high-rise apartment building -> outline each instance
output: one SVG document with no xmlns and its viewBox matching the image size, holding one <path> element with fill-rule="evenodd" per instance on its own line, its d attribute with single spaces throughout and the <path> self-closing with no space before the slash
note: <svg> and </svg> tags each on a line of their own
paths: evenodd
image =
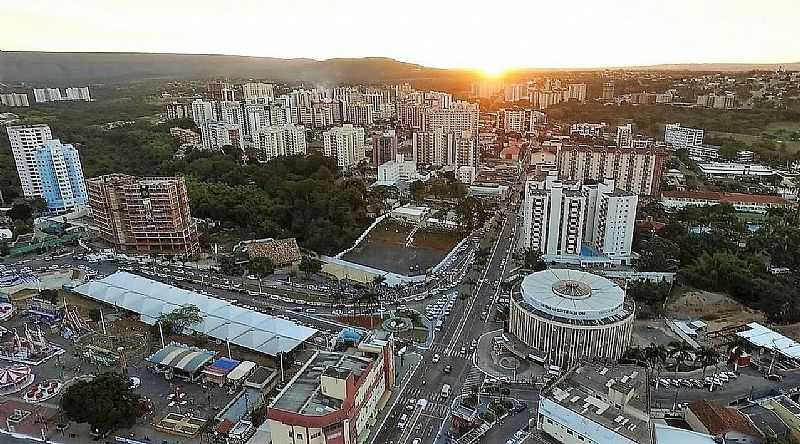
<svg viewBox="0 0 800 444">
<path fill-rule="evenodd" d="M 632 255 L 632 247 L 638 196 L 631 192 L 615 189 L 615 184 L 613 180 L 607 179 L 592 185 L 584 185 L 582 189 L 587 198 L 585 225 L 583 242 L 592 246 L 596 251 L 606 257 L 627 263 Z"/>
<path fill-rule="evenodd" d="M 397 118 L 398 124 L 399 124 L 407 128 L 418 129 L 423 129 L 427 127 L 429 106 L 416 103 L 398 103 L 396 107 Z"/>
<path fill-rule="evenodd" d="M 615 96 L 614 82 L 605 82 L 602 86 L 602 91 L 601 98 L 605 100 L 612 100 Z"/>
<path fill-rule="evenodd" d="M 201 140 L 204 149 L 208 150 L 217 151 L 221 150 L 226 146 L 230 146 L 239 149 L 243 149 L 242 137 L 242 125 L 219 121 L 207 121 L 200 125 L 201 133 Z"/>
<path fill-rule="evenodd" d="M 46 203 L 49 212 L 57 214 L 70 212 L 84 208 L 88 200 L 85 182 L 80 159 L 78 151 L 70 144 L 63 144 L 57 139 L 50 139 L 36 150 L 36 164 L 41 183 L 41 195 Z"/>
<path fill-rule="evenodd" d="M 384 163 L 395 159 L 397 155 L 398 145 L 398 139 L 395 130 L 389 130 L 382 133 L 373 135 L 373 141 L 372 160 L 373 166 L 377 167 Z"/>
<path fill-rule="evenodd" d="M 59 88 L 37 88 L 33 89 L 34 97 L 36 102 L 39 103 L 59 101 L 92 101 L 88 87 L 71 87 L 65 89 L 65 93 L 63 96 Z"/>
<path fill-rule="evenodd" d="M 257 99 L 261 98 L 266 99 L 273 99 L 275 96 L 275 89 L 273 84 L 250 82 L 242 85 L 243 99 Z"/>
<path fill-rule="evenodd" d="M 567 100 L 576 100 L 582 103 L 586 101 L 587 93 L 587 85 L 582 83 L 578 84 L 569 84 L 567 92 Z"/>
<path fill-rule="evenodd" d="M 448 108 L 432 109 L 428 111 L 427 130 L 433 130 L 437 128 L 441 128 L 446 132 L 471 131 L 477 135 L 479 115 L 479 105 L 464 101 L 456 101 Z"/>
<path fill-rule="evenodd" d="M 145 254 L 181 255 L 190 256 L 199 251 L 197 226 L 191 216 L 187 191 L 183 177 L 138 177 L 115 174 L 92 178 L 86 181 L 89 200 L 91 223 L 92 230 L 98 237 L 120 249 Z"/>
<path fill-rule="evenodd" d="M 218 107 L 217 115 L 219 120 L 227 123 L 240 125 L 244 126 L 245 124 L 241 103 L 237 101 L 222 101 L 218 102 L 217 101 Z"/>
<path fill-rule="evenodd" d="M 29 100 L 27 94 L 23 93 L 9 93 L 7 94 L 0 94 L 0 104 L 10 107 L 26 107 L 30 106 Z"/>
<path fill-rule="evenodd" d="M 228 100 L 235 100 L 234 93 L 234 86 L 227 82 L 219 80 L 207 82 L 207 89 L 209 97 L 213 100 L 217 100 L 221 101 Z"/>
<path fill-rule="evenodd" d="M 214 102 L 201 100 L 202 99 L 197 99 L 191 102 L 191 118 L 199 128 L 205 122 L 218 120 L 217 117 L 217 110 Z"/>
<path fill-rule="evenodd" d="M 519 108 L 514 109 L 506 109 L 502 110 L 502 127 L 507 132 L 525 133 L 529 127 L 528 126 L 528 120 L 525 115 L 531 111 Z"/>
<path fill-rule="evenodd" d="M 186 119 L 192 119 L 192 104 L 184 103 L 173 102 L 166 104 L 165 109 L 166 116 L 167 120 Z"/>
<path fill-rule="evenodd" d="M 355 125 L 364 126 L 372 125 L 374 121 L 374 112 L 372 106 L 367 103 L 348 103 L 345 108 L 346 112 L 346 121 Z"/>
<path fill-rule="evenodd" d="M 413 158 L 417 163 L 435 166 L 443 166 L 448 164 L 448 134 L 440 128 L 433 131 L 417 131 L 412 134 L 412 146 Z"/>
<path fill-rule="evenodd" d="M 36 153 L 39 148 L 44 146 L 46 142 L 52 139 L 52 134 L 50 126 L 43 124 L 38 125 L 22 126 L 11 126 L 7 127 L 7 132 L 21 185 L 25 197 L 42 197 L 42 187 L 41 178 L 38 171 L 36 157 Z"/>
<path fill-rule="evenodd" d="M 608 180 L 592 185 L 581 185 L 576 182 L 565 183 L 558 181 L 555 171 L 547 175 L 528 180 L 525 186 L 525 197 L 523 205 L 522 249 L 537 249 L 550 260 L 562 260 L 581 255 L 583 246 L 587 246 L 594 250 L 593 255 L 599 254 L 613 261 L 626 263 L 630 260 L 637 202 L 638 198 L 635 194 L 614 188 L 614 180 Z"/>
<path fill-rule="evenodd" d="M 575 189 L 555 180 L 555 175 L 550 175 L 542 180 L 530 180 L 526 182 L 523 212 L 524 217 L 522 231 L 522 248 L 538 250 L 544 255 L 551 256 L 558 256 L 579 255 L 581 251 L 586 202 L 586 197 L 579 189 Z"/>
<path fill-rule="evenodd" d="M 680 123 L 665 124 L 665 141 L 668 146 L 678 149 L 700 146 L 703 144 L 704 130 L 686 127 L 682 127 Z"/>
<path fill-rule="evenodd" d="M 88 87 L 70 87 L 65 89 L 66 100 L 81 101 L 92 101 Z"/>
<path fill-rule="evenodd" d="M 365 132 L 363 128 L 359 127 L 355 127 L 351 124 L 345 124 L 340 127 L 334 127 L 323 133 L 323 145 L 324 155 L 335 158 L 340 169 L 348 169 L 356 165 L 366 159 L 365 150 Z"/>
<path fill-rule="evenodd" d="M 261 130 L 258 134 L 257 155 L 259 161 L 266 162 L 276 157 L 307 153 L 307 147 L 305 133 L 305 127 L 301 125 L 289 124 L 284 124 L 280 125 L 272 125 Z"/>
<path fill-rule="evenodd" d="M 590 179 L 597 181 L 609 178 L 614 180 L 617 187 L 623 190 L 632 192 L 639 195 L 646 195 L 657 196 L 660 188 L 660 181 L 667 155 L 665 151 L 659 147 L 631 148 L 597 145 L 576 145 L 556 143 L 556 163 L 559 173 L 559 177 L 563 180 L 575 180 L 583 183 Z"/>
<path fill-rule="evenodd" d="M 42 103 L 54 101 L 61 101 L 62 99 L 61 91 L 57 88 L 37 88 L 33 90 L 34 96 L 36 103 Z"/>
<path fill-rule="evenodd" d="M 633 141 L 634 137 L 632 124 L 628 124 L 624 125 L 617 126 L 616 139 L 616 143 L 617 147 L 622 148 L 631 148 L 633 145 Z"/>
</svg>

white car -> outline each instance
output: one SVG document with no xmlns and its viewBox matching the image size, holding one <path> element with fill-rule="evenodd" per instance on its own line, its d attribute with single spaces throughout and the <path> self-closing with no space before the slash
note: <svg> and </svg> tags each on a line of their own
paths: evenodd
<svg viewBox="0 0 800 444">
<path fill-rule="evenodd" d="M 434 363 L 438 363 L 440 360 L 440 355 L 437 353 L 436 355 L 435 353 L 432 359 L 433 364 Z"/>
<path fill-rule="evenodd" d="M 139 378 L 135 377 L 130 377 L 129 380 L 130 385 L 129 386 L 130 389 L 133 390 L 137 389 L 141 384 L 141 380 Z"/>
</svg>

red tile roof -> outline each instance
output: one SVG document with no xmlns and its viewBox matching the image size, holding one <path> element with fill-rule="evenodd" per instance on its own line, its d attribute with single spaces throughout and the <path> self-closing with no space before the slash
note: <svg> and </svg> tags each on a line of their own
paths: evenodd
<svg viewBox="0 0 800 444">
<path fill-rule="evenodd" d="M 778 205 L 788 205 L 789 202 L 778 196 L 737 193 L 709 192 L 669 191 L 664 191 L 662 194 L 663 197 L 669 199 L 688 199 L 717 201 L 723 203 L 744 203 Z"/>
<path fill-rule="evenodd" d="M 718 403 L 705 400 L 700 400 L 689 403 L 688 407 L 694 414 L 704 425 L 712 435 L 722 435 L 728 432 L 735 431 L 749 436 L 760 437 L 761 435 L 743 414 L 735 409 L 725 407 Z"/>
</svg>

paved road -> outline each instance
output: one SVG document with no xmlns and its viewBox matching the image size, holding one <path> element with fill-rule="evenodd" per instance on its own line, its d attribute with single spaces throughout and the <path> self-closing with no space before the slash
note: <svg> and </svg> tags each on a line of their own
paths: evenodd
<svg viewBox="0 0 800 444">
<path fill-rule="evenodd" d="M 491 316 L 500 291 L 499 284 L 506 272 L 506 268 L 513 253 L 513 245 L 516 239 L 517 215 L 504 208 L 500 216 L 501 227 L 496 241 L 490 250 L 488 259 L 470 298 L 466 300 L 456 299 L 451 314 L 444 319 L 442 330 L 436 333 L 434 340 L 430 347 L 421 351 L 423 362 L 415 376 L 403 390 L 399 397 L 400 401 L 388 412 L 387 420 L 383 428 L 374 435 L 373 443 L 411 444 L 416 438 L 423 444 L 448 441 L 450 408 L 454 397 L 470 392 L 464 387 L 483 380 L 483 376 L 472 364 L 472 342 L 481 336 L 484 332 L 497 329 L 499 324 L 487 320 Z M 523 413 L 508 418 L 507 423 L 498 425 L 492 432 L 493 440 L 484 442 L 503 442 L 526 423 L 530 413 Z M 424 410 L 405 408 L 409 401 L 425 398 L 429 402 Z M 452 387 L 450 397 L 442 396 L 441 391 L 445 383 Z M 536 402 L 535 393 L 526 393 L 529 407 Z M 506 207 L 514 208 L 519 198 L 517 194 Z M 450 366 L 452 370 L 449 374 L 444 373 L 445 366 Z M 434 354 L 439 356 L 439 362 L 434 363 Z M 483 316 L 482 312 L 487 312 L 490 316 Z"/>
</svg>

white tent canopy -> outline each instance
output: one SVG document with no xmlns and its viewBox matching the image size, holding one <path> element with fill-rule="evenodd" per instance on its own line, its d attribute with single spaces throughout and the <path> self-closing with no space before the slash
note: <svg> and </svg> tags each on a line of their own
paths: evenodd
<svg viewBox="0 0 800 444">
<path fill-rule="evenodd" d="M 223 300 L 178 288 L 140 276 L 125 272 L 118 272 L 99 280 L 91 281 L 74 288 L 75 292 L 95 300 L 119 307 L 139 314 L 142 321 L 149 324 L 154 324 L 160 315 L 169 313 L 183 306 L 192 305 L 197 306 L 204 320 L 190 327 L 194 331 L 256 351 L 275 356 L 279 353 L 291 351 L 317 333 L 316 329 L 302 326 L 290 321 L 233 305 Z"/>
</svg>

